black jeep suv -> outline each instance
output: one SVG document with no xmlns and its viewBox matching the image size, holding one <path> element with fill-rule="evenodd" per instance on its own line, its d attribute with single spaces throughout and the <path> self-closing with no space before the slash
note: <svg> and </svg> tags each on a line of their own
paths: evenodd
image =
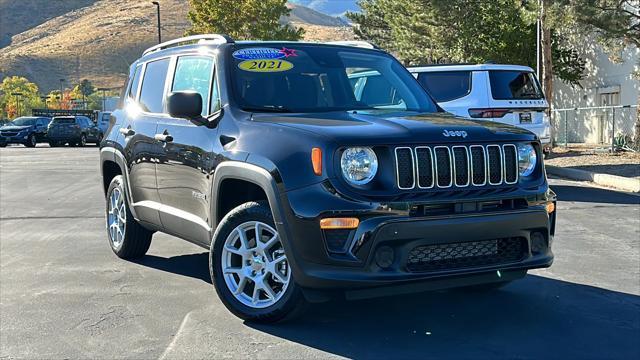
<svg viewBox="0 0 640 360">
<path fill-rule="evenodd" d="M 229 310 L 241 318 L 265 322 L 283 319 L 307 301 L 316 302 L 342 295 L 349 299 L 453 287 L 496 287 L 525 276 L 528 269 L 549 267 L 553 259 L 551 248 L 555 224 L 555 194 L 548 188 L 539 140 L 527 131 L 504 124 L 456 118 L 443 112 L 404 67 L 391 55 L 363 44 L 318 44 L 291 42 L 236 42 L 224 35 L 205 35 L 175 40 L 150 48 L 131 67 L 122 109 L 115 111 L 101 147 L 101 166 L 106 197 L 107 234 L 112 250 L 121 258 L 142 257 L 149 248 L 153 232 L 164 231 L 210 250 L 210 273 L 218 295 Z M 371 81 L 359 81 L 361 72 L 380 74 Z"/>
<path fill-rule="evenodd" d="M 92 142 L 98 145 L 102 140 L 103 136 L 102 132 L 94 122 L 89 118 L 85 116 L 55 116 L 49 125 L 48 132 L 49 143 L 51 147 L 61 146 L 67 143 L 71 146 L 85 146 L 88 142 Z"/>
</svg>

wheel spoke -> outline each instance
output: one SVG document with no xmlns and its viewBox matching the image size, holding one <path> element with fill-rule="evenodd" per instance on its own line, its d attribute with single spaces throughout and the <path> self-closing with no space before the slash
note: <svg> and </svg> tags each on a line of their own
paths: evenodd
<svg viewBox="0 0 640 360">
<path fill-rule="evenodd" d="M 242 275 L 242 268 L 236 268 L 228 267 L 223 270 L 224 274 L 236 274 L 240 276 Z"/>
<path fill-rule="evenodd" d="M 276 243 L 278 242 L 279 238 L 278 234 L 274 234 L 269 240 L 262 245 L 263 249 L 267 250 Z"/>
<path fill-rule="evenodd" d="M 226 247 L 225 245 L 225 250 L 231 253 L 236 255 L 243 256 L 245 252 L 241 249 L 237 249 L 231 246 L 232 245 L 227 245 Z"/>
<path fill-rule="evenodd" d="M 269 284 L 263 278 L 261 281 L 261 286 L 262 288 L 265 292 L 268 297 L 272 300 L 276 299 L 276 294 Z"/>
<path fill-rule="evenodd" d="M 254 282 L 254 286 L 252 299 L 252 303 L 256 305 L 259 300 L 260 294 L 260 287 L 257 282 Z"/>
<path fill-rule="evenodd" d="M 233 291 L 234 295 L 238 295 L 242 293 L 243 293 L 245 287 L 247 282 L 247 278 L 245 276 L 241 276 L 240 279 L 239 283 L 238 283 L 237 288 L 234 292 Z"/>
<path fill-rule="evenodd" d="M 275 265 L 280 263 L 281 262 L 286 260 L 286 256 L 284 255 L 280 255 L 280 256 L 276 258 L 271 262 Z"/>
<path fill-rule="evenodd" d="M 287 282 L 287 279 L 276 269 L 274 269 L 274 271 L 269 272 L 274 276 L 275 280 L 283 284 Z"/>
<path fill-rule="evenodd" d="M 236 231 L 238 232 L 241 244 L 241 245 L 240 249 L 249 250 L 249 243 L 245 233 L 243 229 L 239 228 L 237 228 Z"/>
</svg>

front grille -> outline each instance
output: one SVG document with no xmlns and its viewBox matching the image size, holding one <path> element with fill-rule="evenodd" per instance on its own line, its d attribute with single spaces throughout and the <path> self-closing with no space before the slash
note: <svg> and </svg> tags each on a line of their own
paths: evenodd
<svg viewBox="0 0 640 360">
<path fill-rule="evenodd" d="M 437 188 L 462 188 L 472 186 L 514 184 L 518 182 L 518 157 L 516 145 L 510 144 L 501 145 L 491 144 L 492 145 L 450 146 L 421 146 L 413 148 L 407 147 L 399 147 L 395 149 L 396 163 L 397 187 L 404 190 L 418 188 L 422 189 Z"/>
<path fill-rule="evenodd" d="M 6 131 L 2 131 L 4 132 L 0 132 L 0 133 L 2 136 L 11 137 L 15 136 L 19 133 L 18 132 Z"/>
<path fill-rule="evenodd" d="M 443 270 L 451 270 L 463 268 L 496 265 L 519 261 L 524 257 L 527 250 L 527 243 L 526 238 L 520 237 L 511 237 L 488 240 L 456 243 L 429 245 L 419 246 L 410 251 L 407 262 L 407 270 L 411 272 L 423 272 Z"/>
</svg>

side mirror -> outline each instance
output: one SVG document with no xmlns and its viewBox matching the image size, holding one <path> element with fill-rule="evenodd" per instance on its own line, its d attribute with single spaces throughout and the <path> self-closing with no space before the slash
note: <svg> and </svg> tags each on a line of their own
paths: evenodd
<svg viewBox="0 0 640 360">
<path fill-rule="evenodd" d="M 175 118 L 182 118 L 190 120 L 201 118 L 203 100 L 199 93 L 191 91 L 186 91 L 182 92 L 174 92 L 168 95 L 168 110 L 170 115 Z"/>
</svg>

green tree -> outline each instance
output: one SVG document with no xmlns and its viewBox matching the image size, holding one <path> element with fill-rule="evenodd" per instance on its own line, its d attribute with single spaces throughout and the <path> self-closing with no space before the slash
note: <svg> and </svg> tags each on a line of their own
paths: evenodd
<svg viewBox="0 0 640 360">
<path fill-rule="evenodd" d="M 87 108 L 88 102 L 88 97 L 93 94 L 94 94 L 96 90 L 92 83 L 88 79 L 84 79 L 74 87 L 71 92 L 71 97 L 75 99 L 82 99 L 83 108 Z"/>
<path fill-rule="evenodd" d="M 303 37 L 304 29 L 296 29 L 280 20 L 289 15 L 290 11 L 286 4 L 287 0 L 189 0 L 191 8 L 188 15 L 193 27 L 186 33 L 191 34 L 219 33 L 227 34 L 236 39 L 283 40 L 298 40 Z"/>
<path fill-rule="evenodd" d="M 0 116 L 12 119 L 18 116 L 30 115 L 32 109 L 42 107 L 43 103 L 39 95 L 39 90 L 36 84 L 32 83 L 26 77 L 13 76 L 4 78 L 0 86 Z"/>
</svg>

